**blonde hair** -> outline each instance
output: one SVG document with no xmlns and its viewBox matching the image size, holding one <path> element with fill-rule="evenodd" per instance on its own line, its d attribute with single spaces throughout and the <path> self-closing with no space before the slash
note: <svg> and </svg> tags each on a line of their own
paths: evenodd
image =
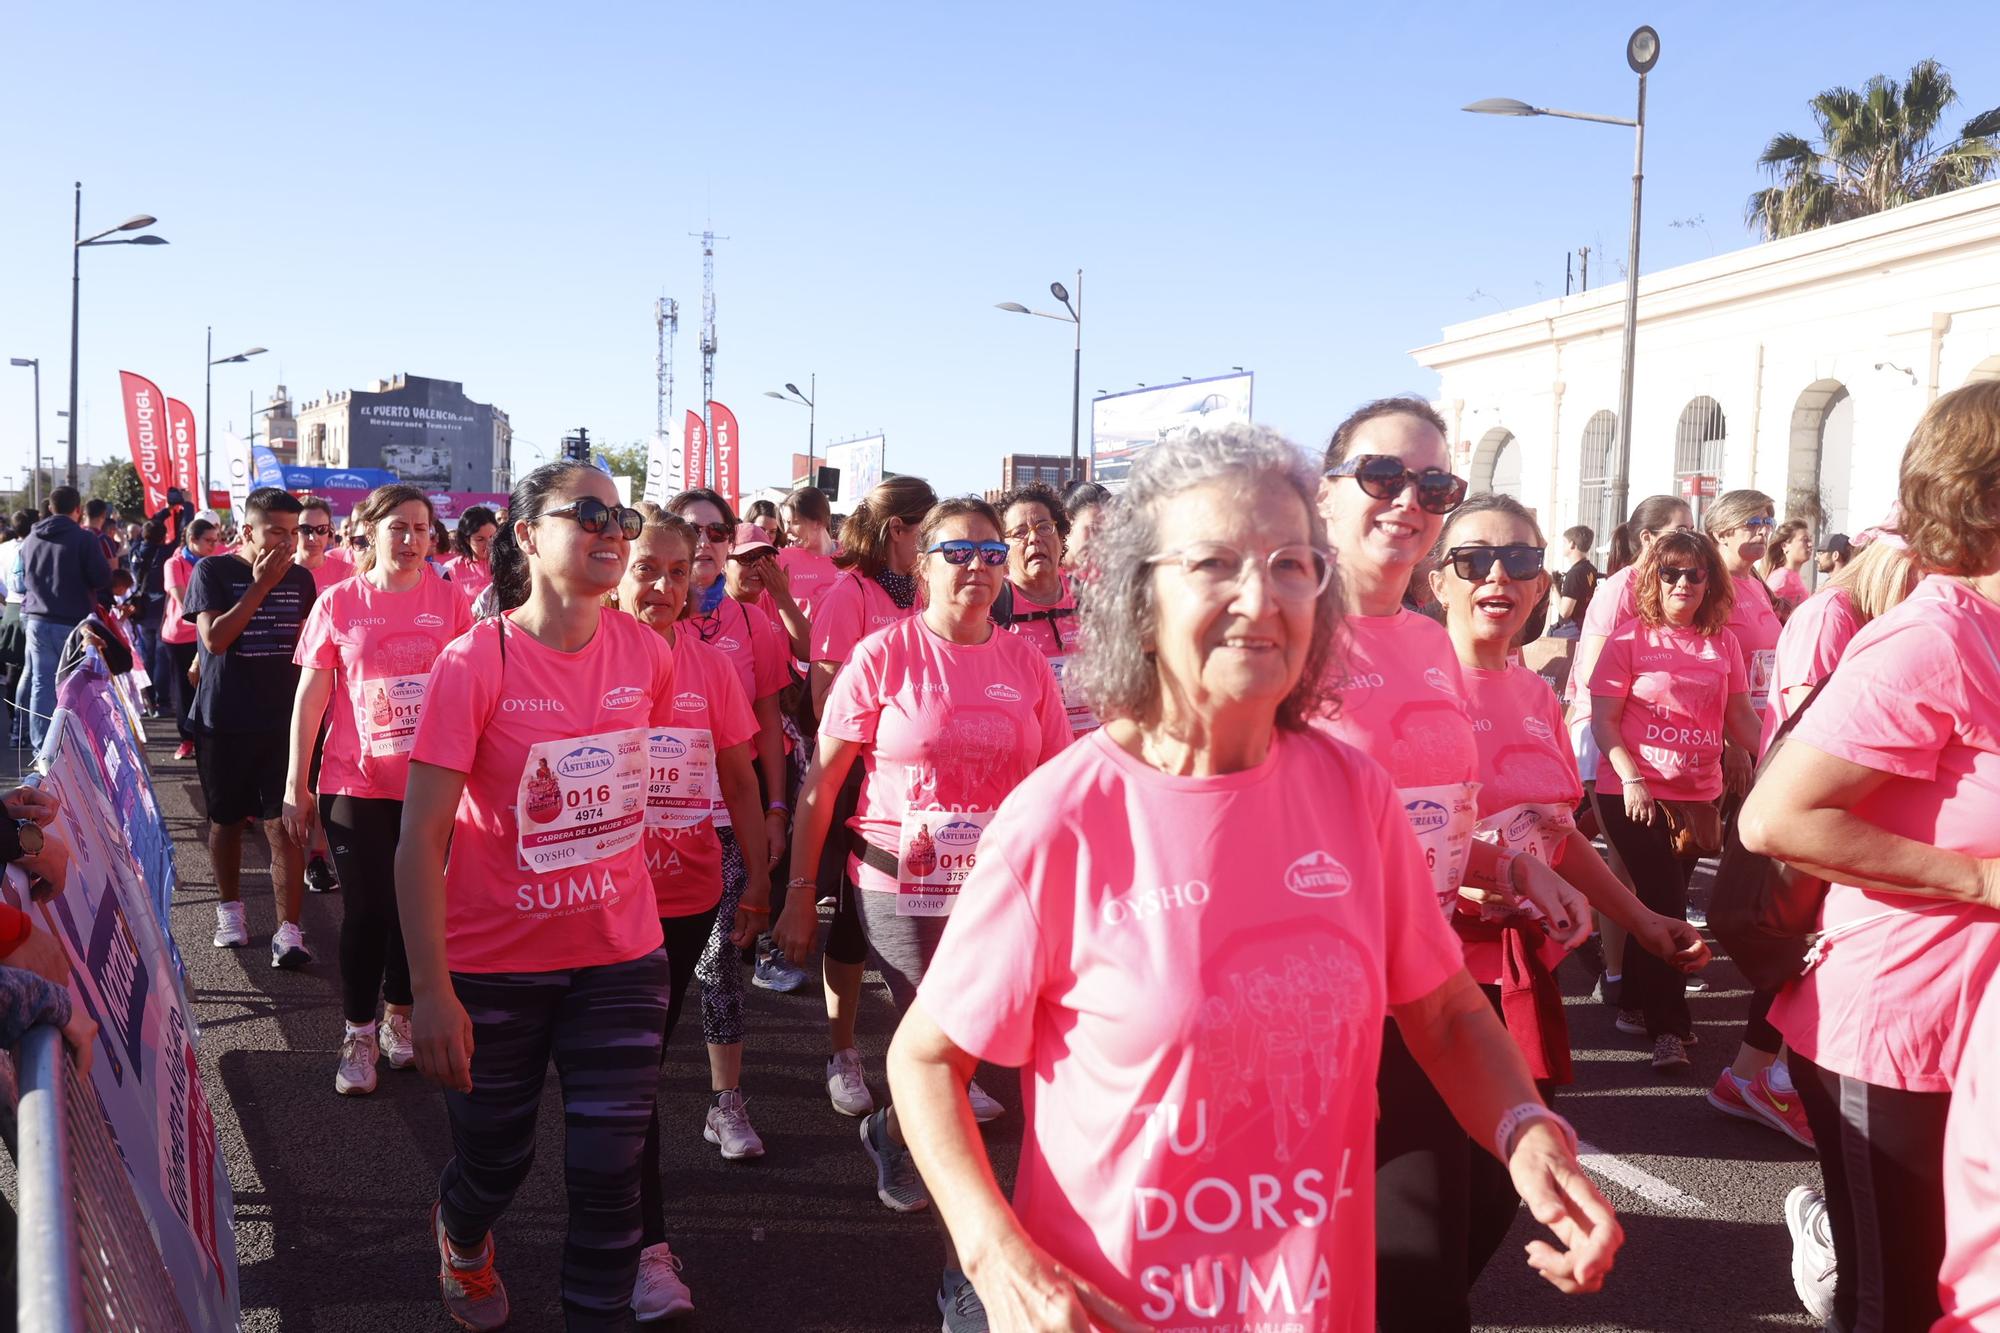
<svg viewBox="0 0 2000 1333">
<path fill-rule="evenodd" d="M 1775 516 L 1775 502 L 1765 493 L 1752 489 L 1738 489 L 1724 492 L 1704 516 L 1702 525 L 1705 532 L 1718 539 L 1724 534 L 1742 526 L 1751 517 L 1767 512 Z"/>
<path fill-rule="evenodd" d="M 1912 592 L 1922 573 L 1917 558 L 1905 545 L 1879 539 L 1870 543 L 1830 580 L 1827 587 L 1845 590 L 1859 625 L 1864 625 L 1894 608 Z"/>
<path fill-rule="evenodd" d="M 1901 463 L 1899 529 L 1923 568 L 1953 575 L 1976 576 L 1993 572 L 2000 563 L 2000 381 L 1984 381 L 1963 386 L 1938 398 L 1922 416 L 1911 437 Z"/>
<path fill-rule="evenodd" d="M 836 567 L 855 570 L 870 579 L 889 567 L 889 523 L 899 518 L 912 528 L 918 526 L 938 500 L 929 483 L 914 476 L 896 476 L 880 482 L 861 499 L 841 527 L 842 553 L 834 558 Z"/>
</svg>

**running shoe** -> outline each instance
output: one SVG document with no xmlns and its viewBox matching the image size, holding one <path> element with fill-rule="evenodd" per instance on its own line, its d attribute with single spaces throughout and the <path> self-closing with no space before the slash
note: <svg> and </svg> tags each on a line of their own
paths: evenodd
<svg viewBox="0 0 2000 1333">
<path fill-rule="evenodd" d="M 1709 926 L 1708 915 L 1705 907 L 1690 904 L 1686 910 L 1684 918 L 1688 924 L 1699 930 L 1706 930 Z"/>
<path fill-rule="evenodd" d="M 1687 1069 L 1690 1064 L 1683 1039 L 1673 1034 L 1661 1034 L 1654 1039 L 1653 1070 L 1661 1072 L 1676 1072 Z"/>
<path fill-rule="evenodd" d="M 1593 1002 L 1615 1008 L 1620 1007 L 1620 990 L 1622 983 L 1622 976 L 1614 976 L 1607 971 L 1599 973 L 1590 998 Z"/>
<path fill-rule="evenodd" d="M 447 1313 L 461 1327 L 481 1333 L 506 1327 L 510 1312 L 505 1288 L 494 1269 L 495 1247 L 490 1233 L 479 1259 L 469 1261 L 458 1258 L 450 1250 L 438 1205 L 433 1205 L 433 1223 L 439 1258 L 439 1287 Z"/>
<path fill-rule="evenodd" d="M 322 894 L 336 892 L 338 885 L 333 869 L 323 856 L 315 855 L 310 860 L 304 872 L 305 885 L 309 891 Z"/>
<path fill-rule="evenodd" d="M 1684 994 L 1696 994 L 1708 990 L 1708 984 L 1705 980 L 1695 977 L 1684 978 Z"/>
<path fill-rule="evenodd" d="M 704 1133 L 706 1141 L 718 1146 L 722 1157 L 730 1161 L 758 1157 L 764 1154 L 764 1145 L 748 1118 L 745 1099 L 738 1088 L 721 1092 L 707 1112 Z"/>
<path fill-rule="evenodd" d="M 981 1299 L 965 1274 L 958 1269 L 945 1269 L 937 1296 L 937 1302 L 942 1318 L 942 1333 L 989 1333 L 989 1321 Z"/>
<path fill-rule="evenodd" d="M 650 1321 L 690 1313 L 694 1310 L 690 1292 L 681 1277 L 682 1262 L 664 1242 L 642 1249 L 631 1305 L 634 1318 L 639 1321 Z"/>
<path fill-rule="evenodd" d="M 1806 1149 L 1815 1150 L 1815 1141 L 1800 1099 L 1787 1080 L 1783 1081 L 1773 1072 L 1779 1067 L 1775 1064 L 1760 1072 L 1758 1076 L 1742 1089 L 1744 1102 L 1756 1119 L 1781 1132 Z"/>
<path fill-rule="evenodd" d="M 367 1095 L 375 1092 L 377 1085 L 376 1060 L 376 1031 L 358 1031 L 350 1026 L 345 1032 L 341 1050 L 341 1056 L 334 1083 L 336 1093 L 345 1096 Z"/>
<path fill-rule="evenodd" d="M 391 1068 L 397 1070 L 408 1068 L 415 1064 L 415 1058 L 410 1018 L 406 1015 L 390 1013 L 385 1015 L 378 1029 L 379 1049 Z"/>
<path fill-rule="evenodd" d="M 194 758 L 194 747 L 192 741 L 182 740 L 175 751 L 173 757 L 177 761 L 184 761 Z"/>
<path fill-rule="evenodd" d="M 907 1148 L 896 1144 L 887 1136 L 886 1110 L 869 1114 L 860 1124 L 860 1135 L 863 1145 L 875 1167 L 877 1195 L 883 1204 L 894 1211 L 906 1213 L 923 1209 L 929 1205 L 928 1193 Z"/>
<path fill-rule="evenodd" d="M 1785 1220 L 1793 1242 L 1792 1273 L 1795 1290 L 1806 1310 L 1816 1323 L 1823 1324 L 1831 1320 L 1834 1314 L 1837 1266 L 1828 1210 L 1821 1192 L 1809 1186 L 1801 1185 L 1791 1189 L 1784 1203 Z"/>
<path fill-rule="evenodd" d="M 760 988 L 784 994 L 796 992 L 807 984 L 807 974 L 775 949 L 765 951 L 760 949 L 753 973 L 752 983 Z"/>
<path fill-rule="evenodd" d="M 271 943 L 271 964 L 272 968 L 297 969 L 305 967 L 313 961 L 313 955 L 304 942 L 301 928 L 294 922 L 281 922 L 274 933 Z"/>
<path fill-rule="evenodd" d="M 1622 1034 L 1645 1036 L 1647 1031 L 1643 1012 L 1637 1009 L 1621 1008 L 1618 1012 L 1614 1026 Z"/>
<path fill-rule="evenodd" d="M 850 1047 L 833 1054 L 826 1063 L 826 1082 L 830 1100 L 834 1108 L 842 1114 L 854 1117 L 866 1116 L 876 1108 L 865 1081 L 861 1057 L 855 1048 Z"/>
<path fill-rule="evenodd" d="M 214 946 L 220 948 L 238 948 L 249 942 L 244 906 L 240 901 L 232 903 L 218 903 L 216 908 L 217 924 L 213 939 Z"/>
<path fill-rule="evenodd" d="M 1762 1123 L 1762 1117 L 1749 1106 L 1744 1094 L 1745 1084 L 1736 1077 L 1731 1070 L 1725 1068 L 1719 1075 L 1716 1083 L 1706 1096 L 1707 1102 L 1715 1109 L 1727 1115 L 1756 1123 Z"/>
<path fill-rule="evenodd" d="M 968 1098 L 975 1121 L 981 1124 L 988 1123 L 1001 1117 L 1005 1112 L 1004 1106 L 980 1088 L 976 1081 L 970 1081 L 968 1085 Z"/>
</svg>

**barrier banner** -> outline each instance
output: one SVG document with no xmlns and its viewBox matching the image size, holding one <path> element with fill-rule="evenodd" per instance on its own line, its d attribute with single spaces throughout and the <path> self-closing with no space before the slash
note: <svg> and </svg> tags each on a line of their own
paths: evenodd
<svg viewBox="0 0 2000 1333">
<path fill-rule="evenodd" d="M 24 871 L 9 868 L 0 896 L 30 915 L 68 954 L 72 967 L 72 996 L 101 1027 L 89 1082 L 189 1325 L 200 1330 L 237 1328 L 241 1301 L 232 1225 L 233 1197 L 221 1157 L 213 1115 L 198 1074 L 191 1017 L 152 900 L 122 842 L 119 818 L 107 800 L 91 735 L 76 715 L 59 709 L 40 757 L 40 785 L 61 802 L 53 828 L 72 853 L 64 891 L 42 903 L 31 902 Z M 100 677 L 94 688 L 110 692 Z"/>
<path fill-rule="evenodd" d="M 740 506 L 739 456 L 740 442 L 737 419 L 732 410 L 718 402 L 711 401 L 709 405 L 713 431 L 713 444 L 715 459 L 715 488 L 728 502 L 731 512 L 735 512 Z"/>
<path fill-rule="evenodd" d="M 146 377 L 127 371 L 120 371 L 120 380 L 132 459 L 144 489 L 145 498 L 144 513 L 153 514 L 166 506 L 166 490 L 173 483 L 168 432 L 168 401 L 155 384 Z"/>
<path fill-rule="evenodd" d="M 345 468 L 307 467 L 294 465 L 283 468 L 285 488 L 297 491 L 311 491 L 327 487 L 356 490 L 366 492 L 383 485 L 394 484 L 398 481 L 396 474 L 386 469 L 361 467 Z"/>
<path fill-rule="evenodd" d="M 191 410 L 183 401 L 168 398 L 167 402 L 171 456 L 171 485 L 178 487 L 188 500 L 192 501 L 201 495 L 196 429 Z M 149 508 L 148 513 L 158 512 Z"/>
<path fill-rule="evenodd" d="M 87 761 L 88 770 L 116 817 L 118 831 L 143 886 L 150 891 L 156 916 L 179 975 L 185 974 L 170 932 L 168 914 L 177 880 L 171 839 L 160 811 L 144 753 L 144 734 L 129 676 L 110 677 L 100 657 L 93 650 L 80 665 L 57 681 L 57 708 L 69 711 L 80 734 L 78 748 Z"/>
<path fill-rule="evenodd" d="M 691 490 L 708 486 L 707 451 L 707 424 L 700 415 L 690 410 L 686 413 L 685 445 L 686 487 Z"/>
<path fill-rule="evenodd" d="M 245 510 L 249 493 L 254 487 L 255 466 L 250 441 L 225 431 L 224 440 L 224 454 L 230 511 L 240 518 Z"/>
<path fill-rule="evenodd" d="M 253 472 L 255 488 L 274 487 L 281 489 L 285 488 L 287 475 L 275 452 L 268 445 L 252 443 Z"/>
<path fill-rule="evenodd" d="M 682 489 L 685 463 L 684 446 L 676 441 L 670 431 L 654 436 L 649 446 L 643 498 L 647 501 L 662 506 Z"/>
</svg>

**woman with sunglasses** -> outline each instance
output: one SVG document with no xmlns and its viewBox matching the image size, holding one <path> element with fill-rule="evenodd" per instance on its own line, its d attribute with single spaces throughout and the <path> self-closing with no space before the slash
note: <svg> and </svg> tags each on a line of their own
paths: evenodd
<svg viewBox="0 0 2000 1333">
<path fill-rule="evenodd" d="M 654 1108 L 670 974 L 643 845 L 650 732 L 673 723 L 675 672 L 672 650 L 659 635 L 603 605 L 620 580 L 643 516 L 620 505 L 610 477 L 585 464 L 546 464 L 520 480 L 493 552 L 493 575 L 502 613 L 450 642 L 431 670 L 451 686 L 429 695 L 414 741 L 395 869 L 414 998 L 412 1025 L 419 1070 L 444 1087 L 455 1152 L 440 1180 L 432 1221 L 441 1295 L 450 1317 L 469 1330 L 505 1326 L 508 1300 L 495 1268 L 492 1229 L 531 1168 L 545 1071 L 552 1058 L 563 1086 L 570 1223 L 562 1257 L 561 1302 L 570 1330 L 625 1327 L 640 1258 L 640 1156 Z"/>
<path fill-rule="evenodd" d="M 1386 767 L 1410 825 L 1422 845 L 1438 912 L 1452 915 L 1464 884 L 1512 902 L 1524 892 L 1543 910 L 1557 940 L 1569 948 L 1588 934 L 1588 906 L 1548 865 L 1475 839 L 1478 752 L 1457 656 L 1444 627 L 1402 605 L 1414 571 L 1434 546 L 1445 517 L 1464 501 L 1466 482 L 1450 474 L 1444 422 L 1429 404 L 1411 397 L 1366 403 L 1336 429 L 1326 451 L 1320 503 L 1348 602 L 1338 676 L 1326 692 L 1339 695 L 1338 715 L 1316 723 Z M 1378 1320 L 1384 1330 L 1469 1329 L 1472 1268 L 1468 1224 L 1474 1187 L 1463 1130 L 1392 1023 L 1384 1028 L 1378 1084 L 1384 1118 L 1376 1142 Z"/>
<path fill-rule="evenodd" d="M 1009 551 L 1007 582 L 993 616 L 997 624 L 1034 644 L 1047 659 L 1060 685 L 1064 679 L 1076 642 L 1076 607 L 1071 577 L 1062 564 L 1064 546 L 1071 529 L 1068 513 L 1053 489 L 1042 483 L 1031 483 L 1004 494 L 997 505 Z M 1065 685 L 1064 696 L 1073 731 L 1079 734 L 1096 728 L 1097 721 L 1079 695 Z"/>
<path fill-rule="evenodd" d="M 733 666 L 758 724 L 752 747 L 762 791 L 761 836 L 755 839 L 760 869 L 766 872 L 783 852 L 790 823 L 788 770 L 779 696 L 789 682 L 787 637 L 758 603 L 767 592 L 791 606 L 783 586 L 767 587 L 761 571 L 775 552 L 755 525 L 737 525 L 725 499 L 710 489 L 684 491 L 667 503 L 667 512 L 692 524 L 696 533 L 686 630 L 719 651 Z M 711 1072 L 711 1097 L 702 1136 L 731 1162 L 763 1156 L 764 1146 L 749 1117 L 740 1085 L 745 1032 L 743 971 L 739 945 L 732 943 L 737 908 L 749 886 L 749 866 L 726 802 L 715 803 L 714 820 L 723 851 L 723 895 L 710 938 L 694 973 L 701 985 L 703 1033 Z"/>
<path fill-rule="evenodd" d="M 790 896 L 777 932 L 780 940 L 800 947 L 814 935 L 814 871 L 830 836 L 850 846 L 847 871 L 860 911 L 868 944 L 899 1013 L 907 1011 L 942 936 L 987 824 L 1005 797 L 1034 769 L 1067 746 L 1071 733 L 1058 686 L 1042 655 L 1023 639 L 999 631 L 989 618 L 1008 557 L 998 513 L 983 499 L 968 496 L 935 505 L 919 529 L 925 604 L 921 612 L 862 640 L 833 686 L 801 799 Z M 891 1210 L 911 1212 L 929 1203 L 890 1106 L 864 1117 L 859 1134 L 874 1165 L 876 1194 Z M 857 762 L 864 773 L 860 803 L 848 830 L 831 826 L 834 799 Z M 1002 1114 L 1001 1106 L 973 1084 L 969 1094 L 974 1118 L 984 1123 Z"/>
<path fill-rule="evenodd" d="M 1688 881 L 1710 829 L 1719 834 L 1724 742 L 1754 751 L 1758 730 L 1737 638 L 1727 630 L 1734 592 L 1714 543 L 1694 533 L 1665 533 L 1649 546 L 1635 568 L 1639 615 L 1608 641 L 1588 680 L 1595 738 L 1601 753 L 1597 809 L 1606 836 L 1633 877 L 1640 900 L 1654 912 L 1685 920 Z M 1625 950 L 1622 1003 L 1639 1013 L 1643 1033 L 1653 1040 L 1653 1069 L 1677 1073 L 1689 1067 L 1686 1049 L 1694 1037 L 1681 972 L 1646 952 Z M 1696 833 L 1677 851 L 1674 827 L 1682 824 Z M 1621 1031 L 1637 1026 L 1621 1015 Z M 1720 851 L 1718 835 L 1705 853 Z"/>
</svg>

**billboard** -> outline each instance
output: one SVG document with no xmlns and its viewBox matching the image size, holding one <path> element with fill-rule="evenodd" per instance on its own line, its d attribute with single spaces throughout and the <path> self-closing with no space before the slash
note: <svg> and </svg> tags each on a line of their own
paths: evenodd
<svg viewBox="0 0 2000 1333">
<path fill-rule="evenodd" d="M 1092 399 L 1091 477 L 1114 491 L 1122 487 L 1137 452 L 1184 432 L 1252 421 L 1253 374 L 1246 372 L 1132 390 Z"/>
<path fill-rule="evenodd" d="M 405 375 L 382 391 L 354 391 L 347 397 L 348 469 L 380 469 L 426 489 L 475 490 L 491 485 L 494 467 L 495 435 L 493 407 L 468 399 L 459 383 Z"/>
<path fill-rule="evenodd" d="M 829 466 L 839 469 L 839 503 L 845 512 L 883 480 L 884 470 L 885 436 L 876 435 L 827 446 L 824 452 L 824 461 Z"/>
</svg>

